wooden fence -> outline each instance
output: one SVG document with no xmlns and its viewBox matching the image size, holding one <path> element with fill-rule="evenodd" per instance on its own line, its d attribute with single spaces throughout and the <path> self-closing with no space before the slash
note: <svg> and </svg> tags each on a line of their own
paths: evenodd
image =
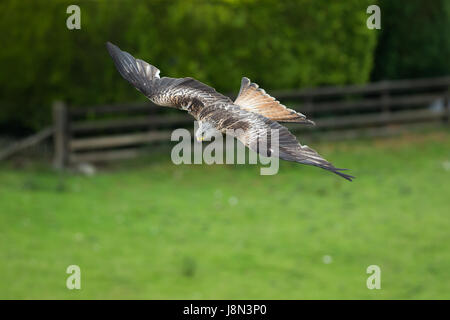
<svg viewBox="0 0 450 320">
<path fill-rule="evenodd" d="M 391 81 L 341 87 L 326 87 L 293 91 L 279 91 L 270 93 L 286 105 L 305 114 L 316 122 L 316 127 L 308 127 L 288 124 L 290 130 L 299 134 L 320 136 L 329 138 L 356 137 L 363 135 L 382 135 L 396 133 L 417 124 L 448 125 L 450 116 L 450 76 L 440 78 Z M 174 128 L 181 127 L 193 128 L 193 118 L 184 112 L 155 106 L 150 103 L 144 104 L 99 106 L 84 108 L 68 108 L 62 103 L 55 103 L 53 110 L 54 123 L 53 127 L 55 152 L 54 163 L 56 167 L 63 167 L 70 163 L 101 161 L 134 157 L 138 154 L 143 144 L 165 141 L 169 141 L 171 132 Z"/>
</svg>

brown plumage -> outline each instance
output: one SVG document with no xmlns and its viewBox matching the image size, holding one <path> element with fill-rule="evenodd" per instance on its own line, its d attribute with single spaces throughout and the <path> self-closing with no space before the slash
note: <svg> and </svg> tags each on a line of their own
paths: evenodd
<svg viewBox="0 0 450 320">
<path fill-rule="evenodd" d="M 246 110 L 260 114 L 272 120 L 280 122 L 296 122 L 301 123 L 314 124 L 313 121 L 306 119 L 306 116 L 294 110 L 288 108 L 265 92 L 265 90 L 259 87 L 256 83 L 252 83 L 247 77 L 242 77 L 241 86 L 238 96 L 234 102 L 237 105 Z"/>
<path fill-rule="evenodd" d="M 234 102 L 228 97 L 219 93 L 215 89 L 192 78 L 179 78 L 159 77 L 160 70 L 142 60 L 136 59 L 128 53 L 121 50 L 116 46 L 108 42 L 107 48 L 120 74 L 138 90 L 154 103 L 162 106 L 173 107 L 186 111 L 201 123 L 205 123 L 223 133 L 233 135 L 249 148 L 265 156 L 273 156 L 270 144 L 271 130 L 277 130 L 279 137 L 279 150 L 278 157 L 285 160 L 316 166 L 333 172 L 350 181 L 353 177 L 339 171 L 346 170 L 337 168 L 320 156 L 317 152 L 305 145 L 302 146 L 288 130 L 277 122 L 295 122 L 307 124 L 314 124 L 306 116 L 284 106 L 247 78 L 242 79 L 241 88 L 238 96 Z M 266 142 L 267 150 L 260 150 L 257 146 Z"/>
</svg>

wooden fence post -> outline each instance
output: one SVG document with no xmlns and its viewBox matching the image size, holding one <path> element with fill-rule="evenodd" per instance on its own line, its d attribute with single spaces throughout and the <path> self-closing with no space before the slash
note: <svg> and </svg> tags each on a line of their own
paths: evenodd
<svg viewBox="0 0 450 320">
<path fill-rule="evenodd" d="M 450 87 L 449 87 L 446 92 L 444 98 L 444 104 L 443 102 L 444 110 L 444 122 L 447 122 L 445 123 L 450 124 Z"/>
<path fill-rule="evenodd" d="M 388 81 L 384 81 L 382 85 L 383 87 L 382 91 L 381 92 L 381 99 L 382 111 L 387 117 L 390 113 L 390 103 L 391 105 L 390 96 L 390 84 Z"/>
<path fill-rule="evenodd" d="M 306 98 L 305 104 L 306 108 L 305 107 L 306 111 L 305 113 L 308 117 L 308 114 L 311 118 L 311 114 L 315 113 L 314 112 L 313 100 L 313 96 L 309 95 Z"/>
<path fill-rule="evenodd" d="M 53 116 L 54 138 L 54 153 L 53 166 L 57 169 L 63 169 L 67 165 L 68 161 L 68 114 L 66 105 L 60 101 L 55 101 L 53 104 Z"/>
</svg>

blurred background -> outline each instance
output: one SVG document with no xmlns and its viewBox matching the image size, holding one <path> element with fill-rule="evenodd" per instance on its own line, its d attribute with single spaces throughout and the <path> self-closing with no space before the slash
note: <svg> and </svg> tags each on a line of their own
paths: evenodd
<svg viewBox="0 0 450 320">
<path fill-rule="evenodd" d="M 5 0 L 0 3 L 0 65 L 0 274 L 0 298 L 7 299 L 384 299 L 450 299 L 450 199 L 450 131 L 450 1 L 386 1 L 381 0 L 317 1 L 236 0 L 218 1 L 29 1 Z M 106 40 L 159 68 L 162 76 L 193 77 L 233 97 L 239 90 L 241 77 L 246 76 L 288 106 L 304 113 L 317 122 L 316 128 L 290 127 L 302 143 L 307 143 L 339 167 L 349 168 L 358 179 L 351 183 L 319 169 L 281 161 L 277 176 L 259 176 L 259 165 L 174 165 L 170 158 L 170 132 L 177 127 L 193 128 L 193 120 L 180 112 L 153 106 L 119 76 L 106 50 Z M 66 289 L 66 267 L 75 264 L 82 269 L 81 291 Z M 368 290 L 366 268 L 372 264 L 381 267 L 381 290 Z M 68 5 L 78 4 L 81 14 L 81 29 L 69 30 L 66 25 Z M 376 4 L 381 8 L 381 29 L 367 28 L 367 7 Z"/>
</svg>

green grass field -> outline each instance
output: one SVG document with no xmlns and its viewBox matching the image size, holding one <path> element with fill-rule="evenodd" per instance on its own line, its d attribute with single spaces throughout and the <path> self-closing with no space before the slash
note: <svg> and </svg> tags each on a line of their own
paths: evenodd
<svg viewBox="0 0 450 320">
<path fill-rule="evenodd" d="M 318 151 L 338 166 L 350 168 L 357 179 L 351 183 L 320 169 L 281 161 L 279 175 L 259 176 L 259 166 L 203 165 L 172 165 L 169 152 L 146 159 L 120 163 L 101 169 L 93 178 L 71 173 L 59 174 L 40 164 L 18 169 L 7 163 L 0 166 L 0 299 L 43 299 L 133 299 L 411 299 L 450 298 L 450 131 L 438 131 L 423 135 L 415 134 L 395 138 L 313 144 Z M 67 290 L 66 285 L 66 268 L 73 264 L 80 265 L 82 290 Z M 381 290 L 369 290 L 366 286 L 366 267 L 377 264 L 381 269 Z"/>
</svg>

